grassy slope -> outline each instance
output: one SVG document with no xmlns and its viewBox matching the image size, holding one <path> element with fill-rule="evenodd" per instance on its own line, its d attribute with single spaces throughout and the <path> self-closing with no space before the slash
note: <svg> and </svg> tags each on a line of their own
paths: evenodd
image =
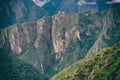
<svg viewBox="0 0 120 80">
<path fill-rule="evenodd" d="M 120 41 L 119 43 L 114 45 L 114 46 L 106 48 L 105 48 L 100 52 L 99 53 L 99 54 L 92 57 L 88 59 L 83 59 L 73 64 L 67 68 L 63 70 L 59 73 L 57 74 L 52 78 L 50 79 L 53 80 L 119 80 L 120 78 L 120 66 L 119 68 L 120 64 Z"/>
</svg>

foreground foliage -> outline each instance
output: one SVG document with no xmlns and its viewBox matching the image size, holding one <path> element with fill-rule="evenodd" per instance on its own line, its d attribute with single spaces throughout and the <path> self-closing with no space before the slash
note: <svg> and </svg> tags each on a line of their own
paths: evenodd
<svg viewBox="0 0 120 80">
<path fill-rule="evenodd" d="M 119 80 L 120 78 L 120 66 L 119 68 L 120 64 L 120 42 L 111 47 L 105 48 L 100 52 L 96 55 L 90 58 L 86 58 L 79 61 L 73 64 L 67 68 L 63 70 L 52 78 L 50 79 L 53 80 Z"/>
</svg>

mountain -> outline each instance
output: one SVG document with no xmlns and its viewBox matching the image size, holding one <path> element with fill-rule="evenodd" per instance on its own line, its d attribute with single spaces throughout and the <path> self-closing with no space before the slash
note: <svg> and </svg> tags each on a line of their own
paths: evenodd
<svg viewBox="0 0 120 80">
<path fill-rule="evenodd" d="M 47 15 L 48 16 L 52 16 L 59 12 L 59 11 L 63 11 L 67 13 L 77 13 L 82 12 L 89 9 L 97 9 L 99 11 L 104 11 L 112 8 L 114 4 L 117 5 L 118 5 L 117 3 L 109 2 L 109 4 L 106 3 L 111 0 L 101 0 L 103 1 L 99 0 L 15 0 L 17 1 L 11 0 L 3 0 L 5 1 L 0 1 L 0 11 L 1 15 L 0 16 L 0 29 L 3 29 L 7 27 L 8 26 L 12 25 L 16 23 L 31 22 L 35 22 L 41 18 Z"/>
<path fill-rule="evenodd" d="M 79 61 L 64 69 L 60 72 L 50 79 L 51 80 L 119 80 L 120 78 L 120 66 L 119 68 L 120 64 L 120 42 L 116 44 L 111 47 L 105 48 L 102 50 L 96 55 L 92 57 L 83 59 Z"/>
<path fill-rule="evenodd" d="M 57 12 L 57 8 L 58 8 L 61 2 L 61 0 L 60 0 L 56 2 L 56 0 L 55 0 L 53 4 L 53 1 L 47 3 L 43 6 L 40 7 L 35 4 L 32 0 L 15 0 L 17 1 L 13 0 L 3 0 L 5 1 L 0 1 L 0 14 L 1 12 L 0 21 L 0 29 L 2 29 L 9 26 L 14 24 L 17 23 L 30 22 L 34 22 L 38 20 L 44 16 L 49 15 L 53 15 Z"/>
<path fill-rule="evenodd" d="M 24 62 L 18 59 L 17 59 L 16 55 L 12 55 L 14 54 L 9 51 L 2 49 L 0 49 L 0 79 L 3 80 L 9 80 L 7 79 L 12 80 L 46 80 L 45 75 L 42 75 L 36 68 L 31 65 Z"/>
<path fill-rule="evenodd" d="M 4 43 L 5 40 L 5 45 L 2 47 L 8 50 L 11 50 L 13 53 L 18 55 L 17 58 L 20 59 L 25 62 L 29 64 L 33 64 L 31 65 L 33 66 L 39 70 L 40 70 L 42 74 L 46 74 L 44 72 L 45 69 L 47 72 L 48 67 L 49 68 L 51 56 L 51 51 L 52 47 L 51 42 L 52 41 L 50 32 L 52 31 L 51 25 L 52 21 L 51 23 L 51 18 L 47 17 L 45 17 L 45 18 L 35 23 L 25 23 L 21 24 L 13 25 L 1 31 L 3 32 L 0 34 L 5 36 L 2 36 L 4 40 L 0 42 Z"/>
<path fill-rule="evenodd" d="M 120 17 L 120 9 L 120 5 L 117 5 L 107 11 L 103 11 L 99 12 L 98 10 L 92 9 L 84 12 L 73 14 L 69 14 L 65 12 L 61 11 L 59 11 L 56 15 L 52 16 L 48 16 L 44 17 L 37 21 L 36 22 L 17 24 L 12 25 L 2 30 L 0 30 L 0 48 L 4 48 L 5 50 L 9 50 L 13 53 L 17 55 L 17 58 L 23 61 L 28 64 L 30 64 L 35 67 L 35 68 L 41 72 L 41 74 L 46 75 L 48 79 L 61 70 L 65 67 L 69 66 L 70 64 L 75 62 L 85 57 L 93 56 L 94 55 L 103 48 L 112 45 L 120 40 Z"/>
</svg>

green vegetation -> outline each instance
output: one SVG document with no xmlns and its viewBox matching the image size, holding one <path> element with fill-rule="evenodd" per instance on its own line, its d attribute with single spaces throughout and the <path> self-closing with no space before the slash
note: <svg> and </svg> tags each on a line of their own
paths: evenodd
<svg viewBox="0 0 120 80">
<path fill-rule="evenodd" d="M 15 55 L 13 55 L 8 51 L 1 49 L 0 50 L 0 80 L 46 80 L 44 77 L 44 75 L 40 74 L 40 72 L 36 69 L 30 65 L 24 62 L 17 59 Z"/>
<path fill-rule="evenodd" d="M 63 69 L 60 73 L 56 74 L 53 78 L 50 79 L 53 80 L 119 80 L 120 78 L 120 66 L 119 68 L 120 64 L 120 42 L 116 44 L 111 47 L 105 48 L 100 52 L 96 55 L 90 58 L 86 58 L 79 61 L 73 64 L 67 68 Z"/>
</svg>

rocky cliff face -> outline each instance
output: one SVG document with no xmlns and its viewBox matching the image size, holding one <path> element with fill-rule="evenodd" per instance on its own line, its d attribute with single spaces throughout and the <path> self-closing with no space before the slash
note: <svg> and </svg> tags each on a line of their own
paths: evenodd
<svg viewBox="0 0 120 80">
<path fill-rule="evenodd" d="M 30 64 L 31 64 L 38 69 L 44 74 L 49 77 L 51 77 L 55 72 L 60 70 L 64 67 L 69 65 L 74 62 L 78 61 L 80 59 L 85 57 L 86 55 L 89 56 L 107 46 L 111 45 L 116 42 L 120 40 L 120 31 L 119 16 L 120 11 L 119 6 L 117 8 L 109 10 L 108 12 L 98 12 L 95 10 L 91 10 L 78 14 L 68 14 L 64 12 L 58 12 L 55 16 L 49 17 L 45 17 L 34 23 L 30 23 L 16 24 L 4 29 L 0 32 L 0 38 L 1 36 L 0 43 L 0 47 L 11 50 L 14 53 L 18 54 L 18 58 Z"/>
<path fill-rule="evenodd" d="M 51 41 L 50 38 L 51 40 L 50 35 L 51 27 L 52 21 L 51 23 L 49 18 L 43 18 L 42 20 L 38 21 L 35 23 L 30 23 L 16 24 L 9 27 L 3 30 L 2 31 L 2 39 L 3 37 L 2 43 L 3 41 L 2 45 L 5 47 L 9 47 L 13 52 L 18 54 L 24 51 L 26 51 L 24 50 L 30 47 L 30 45 L 34 45 L 35 48 L 38 48 L 39 46 L 40 40 L 43 40 L 43 34 L 44 35 L 46 35 L 46 37 L 44 37 L 44 38 L 47 42 Z M 5 43 L 8 42 L 8 44 Z"/>
<path fill-rule="evenodd" d="M 37 69 L 41 70 L 42 74 L 43 72 L 44 74 L 43 65 L 44 67 L 50 65 L 49 59 L 50 57 L 52 45 L 51 28 L 52 30 L 52 19 L 49 17 L 44 17 L 43 19 L 38 21 L 35 23 L 25 23 L 21 24 L 13 25 L 3 30 L 2 31 L 1 36 L 2 34 L 2 40 L 0 41 L 2 45 L 1 46 L 10 50 L 14 53 L 20 55 L 19 58 L 26 62 L 31 64 L 35 66 Z M 46 67 L 45 69 L 47 69 Z"/>
<path fill-rule="evenodd" d="M 59 12 L 56 16 L 53 16 L 53 29 L 52 34 L 53 44 L 56 54 L 57 52 L 56 59 L 61 59 L 62 63 L 67 62 L 69 61 L 67 61 L 69 57 L 68 56 L 70 56 L 73 60 L 74 61 L 70 61 L 72 62 L 84 57 L 85 56 L 84 52 L 85 54 L 93 44 L 99 34 L 99 33 L 101 30 L 103 26 L 102 25 L 102 21 L 99 21 L 102 19 L 102 15 L 101 14 L 97 20 L 95 17 L 93 19 L 93 15 L 96 16 L 98 16 L 98 12 L 97 14 L 96 11 L 89 11 L 83 14 L 70 15 L 63 12 Z M 65 56 L 66 54 L 67 56 Z M 62 65 L 61 63 L 60 65 Z"/>
</svg>

